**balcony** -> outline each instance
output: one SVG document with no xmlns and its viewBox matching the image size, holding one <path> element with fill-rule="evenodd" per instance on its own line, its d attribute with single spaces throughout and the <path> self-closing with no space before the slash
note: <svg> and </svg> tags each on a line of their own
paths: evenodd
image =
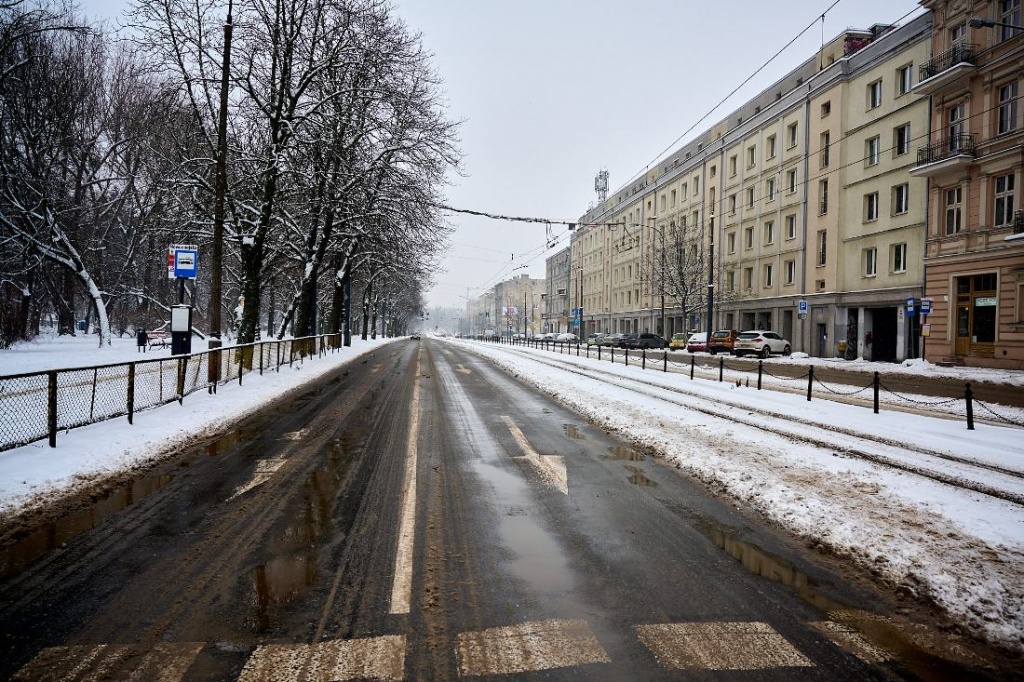
<svg viewBox="0 0 1024 682">
<path fill-rule="evenodd" d="M 913 93 L 919 95 L 931 95 L 941 90 L 960 78 L 977 70 L 976 59 L 977 45 L 968 43 L 957 43 L 950 49 L 934 57 L 919 68 L 919 81 L 912 89 Z"/>
<path fill-rule="evenodd" d="M 909 172 L 914 177 L 930 176 L 949 171 L 960 169 L 974 162 L 977 155 L 974 134 L 963 133 L 942 139 L 918 150 L 916 167 Z"/>
</svg>

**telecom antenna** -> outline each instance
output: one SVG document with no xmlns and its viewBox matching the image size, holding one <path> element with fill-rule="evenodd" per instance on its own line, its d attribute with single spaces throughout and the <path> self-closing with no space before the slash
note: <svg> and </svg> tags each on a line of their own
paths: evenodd
<svg viewBox="0 0 1024 682">
<path fill-rule="evenodd" d="M 603 202 L 606 200 L 608 193 L 608 186 L 609 174 L 607 170 L 600 170 L 595 178 L 595 190 L 598 194 L 599 202 Z"/>
</svg>

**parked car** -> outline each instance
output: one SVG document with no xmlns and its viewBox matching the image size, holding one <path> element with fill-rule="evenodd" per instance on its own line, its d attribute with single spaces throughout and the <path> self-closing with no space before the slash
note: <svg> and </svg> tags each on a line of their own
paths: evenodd
<svg viewBox="0 0 1024 682">
<path fill-rule="evenodd" d="M 537 338 L 537 340 L 542 341 L 550 341 L 554 340 L 558 336 L 558 332 L 550 332 L 541 334 Z"/>
<path fill-rule="evenodd" d="M 578 342 L 578 338 L 576 334 L 566 332 L 568 333 L 561 333 L 556 336 L 555 341 L 559 343 L 574 343 Z"/>
<path fill-rule="evenodd" d="M 638 336 L 638 333 L 626 333 L 621 335 L 617 341 L 617 346 L 621 348 L 629 348 L 634 347 L 630 344 L 634 344 Z"/>
<path fill-rule="evenodd" d="M 629 347 L 636 349 L 661 349 L 667 346 L 666 341 L 659 335 L 651 333 L 640 333 Z"/>
<path fill-rule="evenodd" d="M 734 343 L 733 354 L 741 356 L 747 353 L 755 353 L 767 359 L 772 353 L 779 353 L 785 355 L 789 355 L 791 351 L 790 343 L 775 332 L 762 330 L 748 331 L 740 333 Z"/>
<path fill-rule="evenodd" d="M 687 340 L 686 349 L 690 353 L 697 352 L 707 351 L 707 344 L 706 342 L 707 334 L 702 332 L 691 334 Z"/>
<path fill-rule="evenodd" d="M 601 346 L 610 347 L 617 347 L 618 343 L 622 336 L 622 333 L 612 333 L 607 335 L 600 339 L 597 345 Z"/>
<path fill-rule="evenodd" d="M 712 332 L 710 343 L 707 346 L 707 350 L 713 355 L 722 352 L 731 353 L 734 347 L 735 340 L 740 334 L 739 330 L 725 329 Z"/>
<path fill-rule="evenodd" d="M 687 344 L 688 335 L 685 333 L 674 333 L 669 342 L 669 349 L 685 349 Z"/>
<path fill-rule="evenodd" d="M 590 346 L 593 345 L 600 345 L 600 340 L 607 335 L 603 333 L 594 333 L 587 338 L 586 345 Z"/>
</svg>

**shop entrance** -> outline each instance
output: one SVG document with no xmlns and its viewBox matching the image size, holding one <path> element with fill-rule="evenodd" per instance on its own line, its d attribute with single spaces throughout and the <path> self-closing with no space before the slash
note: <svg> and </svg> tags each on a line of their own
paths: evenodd
<svg viewBox="0 0 1024 682">
<path fill-rule="evenodd" d="M 973 355 L 987 357 L 994 357 L 994 347 L 998 305 L 995 272 L 990 274 L 957 277 L 956 332 L 954 352 L 958 356 Z"/>
<path fill-rule="evenodd" d="M 897 308 L 871 308 L 867 310 L 872 318 L 872 338 L 871 359 L 874 361 L 893 362 L 897 361 Z"/>
</svg>

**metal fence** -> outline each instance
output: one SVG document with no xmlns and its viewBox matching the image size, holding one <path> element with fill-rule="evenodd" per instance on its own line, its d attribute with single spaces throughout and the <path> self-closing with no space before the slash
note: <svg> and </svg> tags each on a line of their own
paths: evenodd
<svg viewBox="0 0 1024 682">
<path fill-rule="evenodd" d="M 187 395 L 203 389 L 216 394 L 218 385 L 234 382 L 242 384 L 244 376 L 253 372 L 261 373 L 339 349 L 341 338 L 339 333 L 284 340 L 263 341 L 173 357 L 79 368 L 53 370 L 0 377 L 0 452 L 47 438 L 51 447 L 55 447 L 58 432 L 126 415 L 130 424 L 135 412 L 175 401 L 182 402 Z"/>
<path fill-rule="evenodd" d="M 697 379 L 697 371 L 711 376 L 699 376 L 723 382 L 726 368 L 734 374 L 747 374 L 746 382 L 748 386 L 756 373 L 756 389 L 761 390 L 764 375 L 784 381 L 801 382 L 806 385 L 806 399 L 811 402 L 815 387 L 831 395 L 847 397 L 870 392 L 874 413 L 879 414 L 880 394 L 890 395 L 902 402 L 925 408 L 942 406 L 963 401 L 963 417 L 969 430 L 975 429 L 974 406 L 980 407 L 990 419 L 1012 426 L 1024 427 L 1024 421 L 998 413 L 993 405 L 978 400 L 970 383 L 965 383 L 963 395 L 936 400 L 923 400 L 909 397 L 892 390 L 883 383 L 879 372 L 875 372 L 864 385 L 833 387 L 827 385 L 815 376 L 814 365 L 809 365 L 806 372 L 798 376 L 791 377 L 772 374 L 760 359 L 755 367 L 747 363 L 731 363 L 727 366 L 725 357 L 720 357 L 714 366 L 697 365 L 695 356 L 690 356 L 688 363 L 677 363 L 670 359 L 668 352 L 655 349 L 649 357 L 647 349 L 628 349 L 587 345 L 579 342 L 563 342 L 511 339 L 495 337 L 486 340 L 494 342 L 521 346 L 596 359 L 648 368 L 668 372 L 671 365 L 676 371 L 688 372 L 691 380 Z"/>
</svg>

